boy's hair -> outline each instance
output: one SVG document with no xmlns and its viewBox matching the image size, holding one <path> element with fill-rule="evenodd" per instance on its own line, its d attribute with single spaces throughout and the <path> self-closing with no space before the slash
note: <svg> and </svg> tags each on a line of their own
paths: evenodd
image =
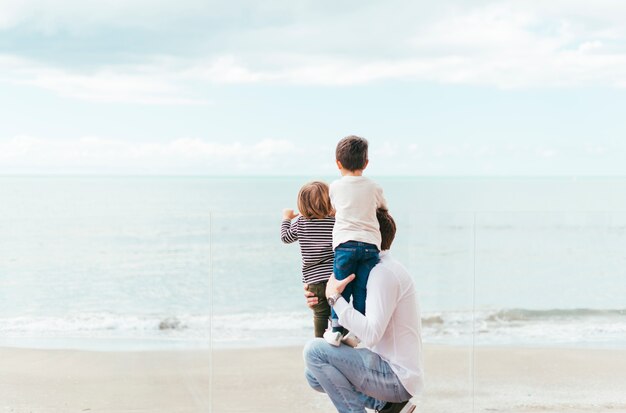
<svg viewBox="0 0 626 413">
<path fill-rule="evenodd" d="M 298 194 L 297 206 L 301 215 L 308 219 L 322 219 L 332 215 L 333 208 L 332 207 L 329 194 L 329 187 L 326 183 L 319 181 L 312 181 L 302 186 Z"/>
<path fill-rule="evenodd" d="M 368 158 L 368 141 L 364 138 L 359 137 L 354 135 L 350 135 L 340 140 L 336 148 L 336 160 L 340 161 L 343 168 L 352 171 L 360 170 L 364 169 Z"/>
<path fill-rule="evenodd" d="M 395 237 L 396 231 L 396 225 L 394 220 L 386 209 L 379 208 L 376 213 L 379 224 L 381 236 L 381 251 L 389 250 L 393 241 Z"/>
</svg>

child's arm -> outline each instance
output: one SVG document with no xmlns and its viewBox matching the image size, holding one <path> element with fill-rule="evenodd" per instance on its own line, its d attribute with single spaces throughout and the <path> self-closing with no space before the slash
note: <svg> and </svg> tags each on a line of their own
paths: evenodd
<svg viewBox="0 0 626 413">
<path fill-rule="evenodd" d="M 283 209 L 283 219 L 281 225 L 281 241 L 284 243 L 292 243 L 298 240 L 298 234 L 299 220 L 297 220 L 292 223 L 291 220 L 299 215 L 290 209 Z"/>
</svg>

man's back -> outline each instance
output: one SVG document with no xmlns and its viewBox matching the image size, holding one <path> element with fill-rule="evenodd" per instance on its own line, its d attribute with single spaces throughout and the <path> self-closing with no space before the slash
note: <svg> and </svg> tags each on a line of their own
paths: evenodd
<svg viewBox="0 0 626 413">
<path fill-rule="evenodd" d="M 366 312 L 365 316 L 355 311 L 348 305 L 335 308 L 339 315 L 341 323 L 359 337 L 364 345 L 388 362 L 408 392 L 414 395 L 419 393 L 423 387 L 423 380 L 421 330 L 421 320 L 417 294 L 413 280 L 404 267 L 390 255 L 388 251 L 382 251 L 380 263 L 371 271 L 367 286 Z"/>
</svg>

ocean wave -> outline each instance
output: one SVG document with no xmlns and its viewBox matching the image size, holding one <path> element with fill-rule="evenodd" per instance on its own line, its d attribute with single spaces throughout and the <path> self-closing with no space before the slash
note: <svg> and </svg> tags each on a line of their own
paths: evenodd
<svg viewBox="0 0 626 413">
<path fill-rule="evenodd" d="M 459 344 L 500 345 L 526 344 L 531 345 L 571 345 L 594 346 L 592 345 L 626 347 L 626 310 L 610 309 L 552 309 L 542 310 L 520 309 L 503 309 L 505 310 L 466 312 L 449 312 L 425 314 L 422 321 L 424 342 Z"/>
<path fill-rule="evenodd" d="M 64 333 L 73 334 L 77 333 L 134 332 L 141 333 L 167 331 L 172 332 L 190 330 L 208 330 L 210 325 L 210 315 L 184 315 L 170 316 L 148 315 L 122 315 L 110 313 L 85 313 L 73 315 L 36 317 L 21 316 L 8 318 L 0 318 L 0 335 L 10 335 L 32 333 Z"/>
<path fill-rule="evenodd" d="M 219 346 L 236 346 L 241 345 L 268 346 L 303 343 L 313 336 L 312 312 L 308 311 L 278 313 L 271 312 L 219 314 L 124 315 L 109 313 L 91 313 L 62 316 L 0 318 L 0 338 L 68 337 L 197 340 L 211 341 Z M 422 337 L 425 342 L 449 344 L 508 345 L 514 344 L 561 345 L 614 345 L 626 347 L 626 310 L 610 309 L 552 309 L 542 310 L 520 309 L 499 309 L 499 310 L 427 312 L 422 314 Z"/>
<path fill-rule="evenodd" d="M 423 317 L 421 321 L 422 321 L 422 326 L 434 326 L 443 325 L 445 321 L 444 320 L 443 316 L 439 315 L 433 315 L 431 316 Z"/>
<path fill-rule="evenodd" d="M 500 322 L 513 321 L 547 320 L 552 319 L 581 319 L 593 317 L 622 317 L 626 316 L 626 309 L 596 309 L 581 308 L 577 309 L 552 309 L 544 310 L 514 309 L 502 310 L 489 314 L 485 321 L 496 321 Z"/>
</svg>

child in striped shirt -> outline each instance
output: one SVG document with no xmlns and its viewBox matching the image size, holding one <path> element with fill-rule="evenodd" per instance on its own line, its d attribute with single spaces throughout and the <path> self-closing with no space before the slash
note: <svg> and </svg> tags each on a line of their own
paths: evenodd
<svg viewBox="0 0 626 413">
<path fill-rule="evenodd" d="M 335 221 L 329 195 L 329 187 L 325 182 L 315 181 L 306 184 L 299 190 L 297 202 L 299 214 L 290 209 L 283 209 L 283 219 L 281 225 L 281 240 L 285 243 L 291 243 L 299 241 L 302 258 L 302 282 L 307 285 L 307 289 L 315 294 L 318 298 L 318 304 L 312 307 L 314 314 L 314 329 L 316 337 L 322 337 L 327 326 L 330 315 L 330 308 L 327 302 L 325 294 L 326 284 L 333 270 L 334 255 L 332 245 L 332 233 Z"/>
</svg>

